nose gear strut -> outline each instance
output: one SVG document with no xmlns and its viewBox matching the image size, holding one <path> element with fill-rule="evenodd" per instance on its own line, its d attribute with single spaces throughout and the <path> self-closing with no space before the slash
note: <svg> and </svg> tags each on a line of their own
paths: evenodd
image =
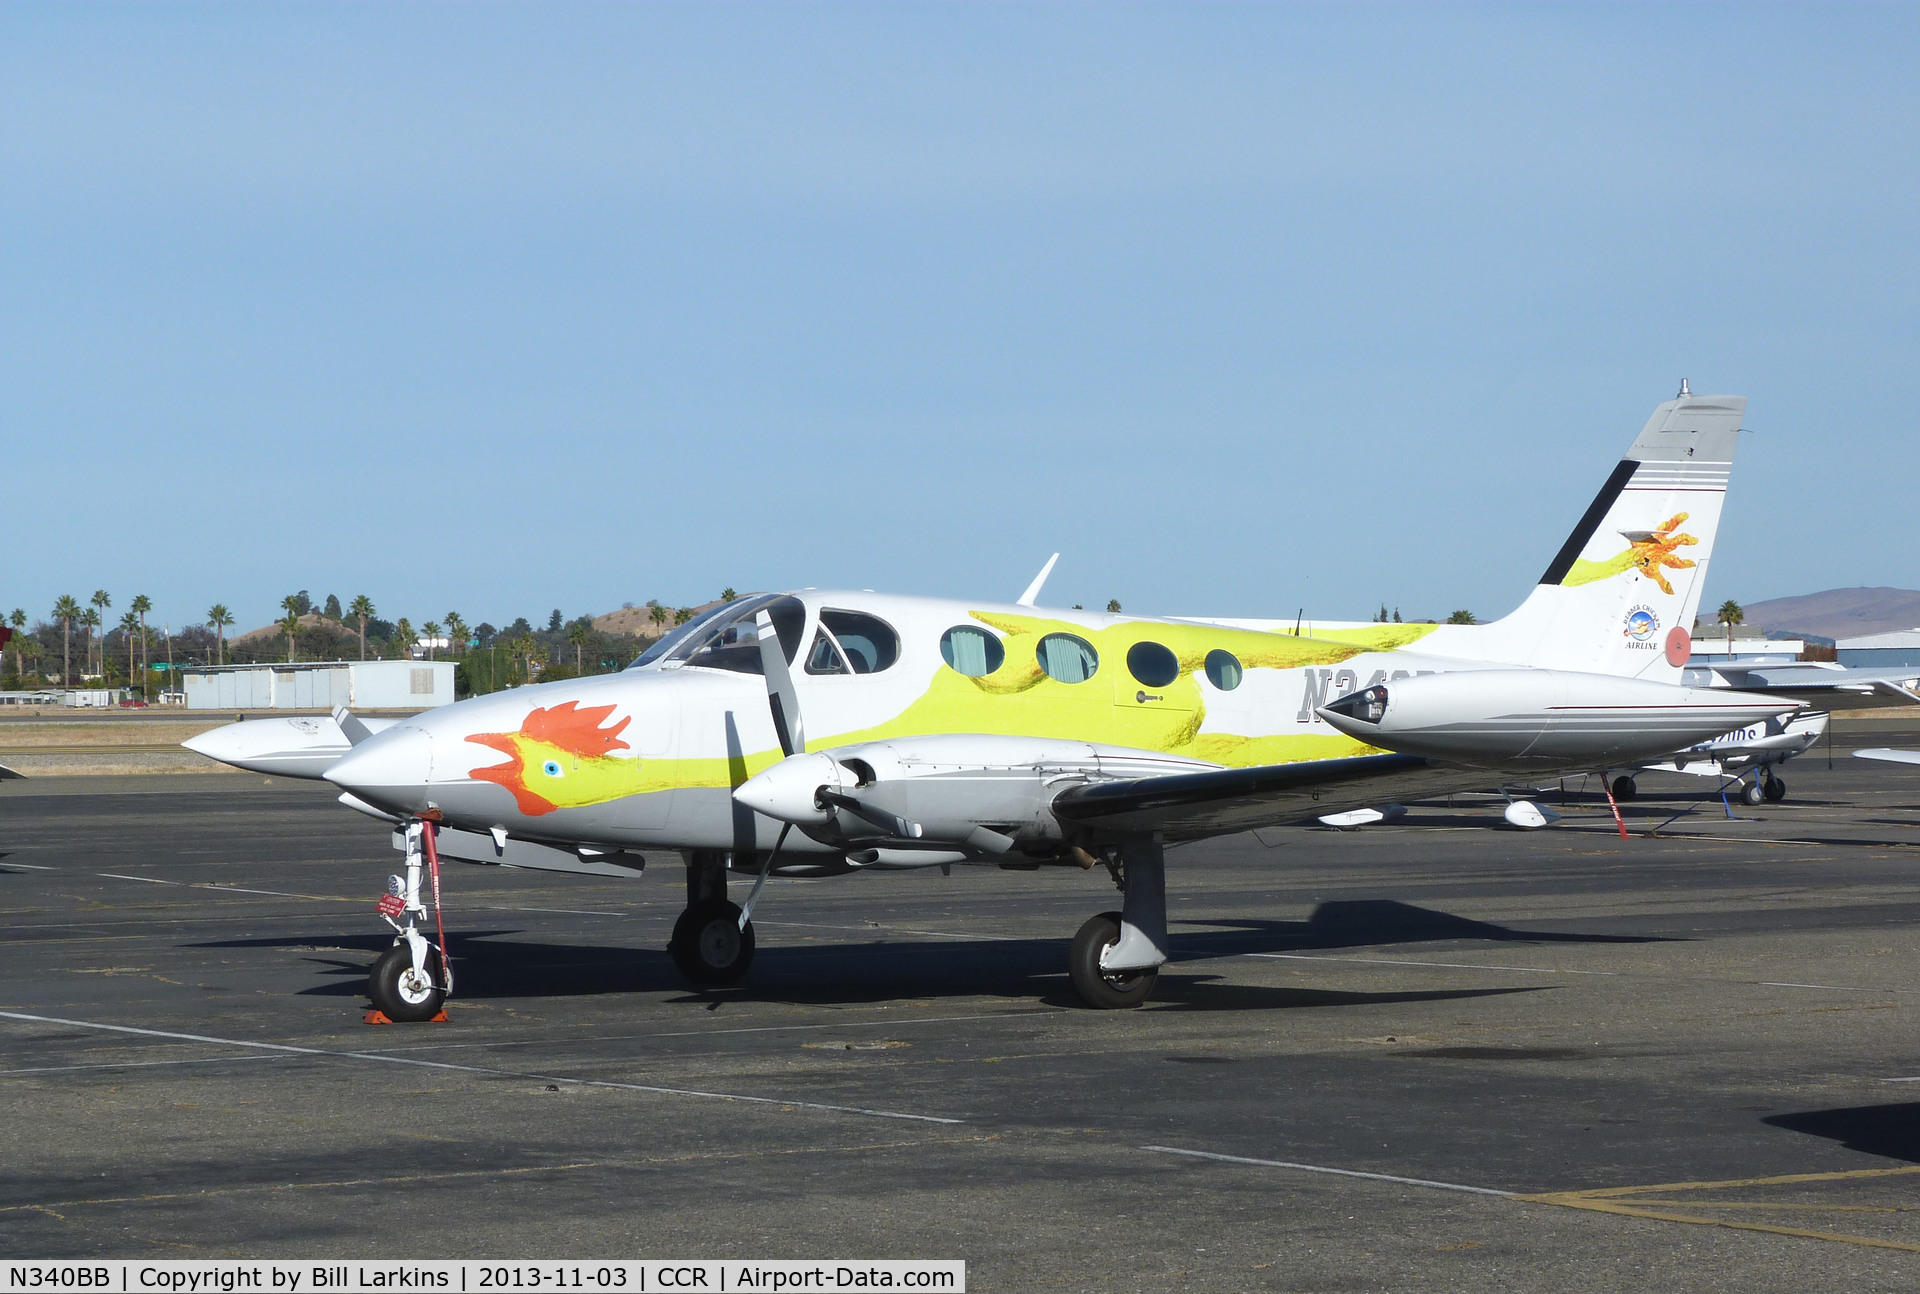
<svg viewBox="0 0 1920 1294">
<path fill-rule="evenodd" d="M 394 944 L 374 963 L 369 976 L 368 993 L 374 1007 L 364 1017 L 367 1024 L 403 1022 L 445 1022 L 448 1018 L 442 1005 L 453 989 L 453 978 L 445 943 L 436 837 L 438 812 L 430 810 L 432 820 L 424 816 L 409 821 L 406 827 L 406 874 L 389 878 L 389 893 L 381 899 L 375 910 L 397 934 Z M 423 869 L 430 879 L 436 941 L 429 941 L 420 929 L 428 912 L 420 893 Z M 405 925 L 396 919 L 404 915 Z"/>
</svg>

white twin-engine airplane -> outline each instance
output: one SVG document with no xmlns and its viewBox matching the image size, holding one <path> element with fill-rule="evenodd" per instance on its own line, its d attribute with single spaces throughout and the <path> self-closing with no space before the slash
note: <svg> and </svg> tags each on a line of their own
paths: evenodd
<svg viewBox="0 0 1920 1294">
<path fill-rule="evenodd" d="M 1166 845 L 1521 779 L 1623 768 L 1799 709 L 1805 702 L 1681 683 L 1745 401 L 1683 393 L 1655 411 L 1523 605 L 1487 626 L 1380 624 L 1301 634 L 1290 623 L 1161 619 L 1035 608 L 1036 588 L 1012 605 L 811 590 L 757 595 L 718 607 L 657 642 L 626 671 L 479 696 L 374 731 L 343 714 L 347 752 L 319 762 L 350 804 L 401 825 L 410 864 L 381 909 L 400 935 L 370 976 L 374 1005 L 396 1020 L 430 1017 L 452 984 L 443 954 L 426 936 L 420 876 L 438 857 L 597 874 L 637 874 L 644 851 L 678 850 L 687 862 L 688 901 L 668 947 L 683 974 L 703 986 L 736 980 L 755 950 L 750 914 L 766 877 L 977 863 L 1105 867 L 1123 893 L 1121 910 L 1091 917 L 1073 939 L 1068 969 L 1078 994 L 1097 1007 L 1142 1003 L 1169 954 L 1164 883 Z M 758 875 L 743 905 L 727 899 L 728 871 Z"/>
</svg>

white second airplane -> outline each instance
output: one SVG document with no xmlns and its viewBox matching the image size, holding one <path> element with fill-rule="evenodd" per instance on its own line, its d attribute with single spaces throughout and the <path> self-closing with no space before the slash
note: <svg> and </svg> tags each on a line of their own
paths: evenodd
<svg viewBox="0 0 1920 1294">
<path fill-rule="evenodd" d="M 1121 1008 L 1144 1001 L 1169 954 L 1164 895 L 1165 845 L 1525 778 L 1624 767 L 1800 708 L 1802 701 L 1682 685 L 1681 676 L 1729 476 L 1745 399 L 1683 393 L 1658 407 L 1521 607 L 1491 625 L 1373 625 L 1300 635 L 1292 624 L 1144 618 L 1035 608 L 1036 588 L 1014 605 L 810 590 L 752 596 L 717 608 L 656 643 L 625 672 L 480 696 L 368 733 L 340 715 L 351 748 L 324 768 L 349 803 L 404 825 L 410 872 L 382 908 L 401 936 L 373 969 L 374 1004 L 397 1020 L 430 1017 L 451 985 L 444 957 L 422 931 L 421 855 L 578 872 L 636 874 L 643 851 L 677 850 L 687 861 L 688 903 L 668 945 L 680 970 L 697 984 L 730 983 L 746 971 L 755 947 L 750 914 L 765 877 L 990 862 L 1008 866 L 1104 866 L 1123 892 L 1122 910 L 1092 916 L 1073 939 L 1068 965 L 1075 988 L 1090 1005 Z M 744 906 L 726 898 L 729 870 L 759 875 Z M 197 748 L 223 759 L 214 733 Z"/>
</svg>

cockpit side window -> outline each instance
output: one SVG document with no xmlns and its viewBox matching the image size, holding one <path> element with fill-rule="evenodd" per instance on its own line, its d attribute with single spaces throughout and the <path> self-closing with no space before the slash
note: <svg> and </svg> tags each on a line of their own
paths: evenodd
<svg viewBox="0 0 1920 1294">
<path fill-rule="evenodd" d="M 855 674 L 867 674 L 881 672 L 891 667 L 899 659 L 900 637 L 893 628 L 876 617 L 858 611 L 823 609 L 820 614 L 820 624 L 837 642 Z"/>
<path fill-rule="evenodd" d="M 832 636 L 825 628 L 817 629 L 813 644 L 808 654 L 805 669 L 806 673 L 814 675 L 843 675 L 851 672 Z"/>
<path fill-rule="evenodd" d="M 766 595 L 728 605 L 729 615 L 712 619 L 702 635 L 690 635 L 668 653 L 667 660 L 684 662 L 685 666 L 715 668 L 753 674 L 762 674 L 757 616 L 762 609 L 769 613 L 783 653 L 790 665 L 798 654 L 806 615 L 804 605 L 796 598 L 783 595 Z"/>
</svg>

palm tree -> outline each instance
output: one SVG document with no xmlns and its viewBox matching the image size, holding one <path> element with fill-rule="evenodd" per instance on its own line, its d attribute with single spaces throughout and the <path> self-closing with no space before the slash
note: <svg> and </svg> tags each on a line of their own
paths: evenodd
<svg viewBox="0 0 1920 1294">
<path fill-rule="evenodd" d="M 1446 623 L 1450 624 L 1471 625 L 1479 623 L 1473 613 L 1468 609 L 1454 610 L 1449 616 Z"/>
<path fill-rule="evenodd" d="M 15 608 L 8 619 L 14 631 L 14 641 L 16 656 L 16 673 L 24 676 L 24 649 L 25 641 L 23 632 L 27 624 L 27 616 L 23 609 Z"/>
<path fill-rule="evenodd" d="M 1118 599 L 1110 599 L 1106 608 L 1109 613 L 1120 613 L 1122 608 Z"/>
<path fill-rule="evenodd" d="M 445 628 L 449 643 L 450 654 L 464 654 L 469 634 L 469 628 L 457 613 L 450 611 L 444 617 Z"/>
<path fill-rule="evenodd" d="M 404 617 L 397 621 L 393 642 L 397 652 L 396 659 L 404 659 L 410 647 L 418 640 L 408 619 Z"/>
<path fill-rule="evenodd" d="M 86 662 L 83 666 L 83 682 L 85 671 L 90 667 L 92 646 L 92 631 L 101 625 L 101 616 L 97 607 L 88 607 L 78 618 L 83 630 L 83 657 Z"/>
<path fill-rule="evenodd" d="M 439 637 L 441 628 L 440 624 L 434 621 L 423 622 L 422 628 L 428 651 L 428 658 L 431 662 L 434 658 L 434 640 Z"/>
<path fill-rule="evenodd" d="M 148 639 L 145 616 L 152 608 L 152 602 L 146 594 L 136 595 L 129 605 L 131 610 L 137 613 L 141 638 L 142 684 L 142 698 L 146 699 L 148 666 Z"/>
<path fill-rule="evenodd" d="M 363 662 L 366 658 L 366 629 L 368 620 L 375 615 L 375 608 L 370 598 L 364 593 L 355 597 L 349 607 L 349 613 L 357 617 L 359 628 L 360 658 Z"/>
<path fill-rule="evenodd" d="M 726 587 L 721 594 L 721 601 L 725 603 L 730 603 L 737 599 L 738 595 L 732 587 Z"/>
<path fill-rule="evenodd" d="M 215 604 L 207 611 L 207 623 L 216 629 L 217 641 L 217 664 L 224 664 L 224 629 L 235 622 L 232 613 L 222 604 Z"/>
<path fill-rule="evenodd" d="M 136 635 L 140 634 L 139 615 L 131 609 L 122 615 L 119 626 L 126 644 L 128 659 L 128 676 L 130 685 L 135 673 L 135 655 Z"/>
<path fill-rule="evenodd" d="M 1729 661 L 1733 656 L 1734 627 L 1744 623 L 1744 610 L 1736 601 L 1730 599 L 1723 602 L 1717 614 L 1717 621 L 1726 626 Z"/>
<path fill-rule="evenodd" d="M 53 611 L 53 618 L 61 622 L 63 629 L 63 668 L 61 681 L 62 688 L 71 684 L 70 654 L 70 636 L 72 624 L 82 615 L 80 604 L 72 595 L 65 595 L 59 598 Z"/>
<path fill-rule="evenodd" d="M 656 634 L 667 620 L 669 613 L 658 600 L 653 600 L 648 603 L 649 611 L 649 617 L 656 628 Z"/>
<path fill-rule="evenodd" d="M 100 627 L 103 622 L 102 618 L 104 614 L 111 606 L 111 597 L 105 589 L 96 589 L 89 600 L 96 612 L 95 618 L 92 623 L 94 628 Z M 105 646 L 103 633 L 102 640 L 102 650 L 101 675 L 105 674 L 105 661 L 104 656 Z"/>
<path fill-rule="evenodd" d="M 289 608 L 286 616 L 277 622 L 278 628 L 287 635 L 289 644 L 289 663 L 294 663 L 296 656 L 296 633 L 300 626 L 300 617 L 297 612 Z"/>
<path fill-rule="evenodd" d="M 583 653 L 585 644 L 592 638 L 593 631 L 589 622 L 583 620 L 574 624 L 567 637 L 576 646 L 576 671 L 583 674 Z"/>
</svg>

